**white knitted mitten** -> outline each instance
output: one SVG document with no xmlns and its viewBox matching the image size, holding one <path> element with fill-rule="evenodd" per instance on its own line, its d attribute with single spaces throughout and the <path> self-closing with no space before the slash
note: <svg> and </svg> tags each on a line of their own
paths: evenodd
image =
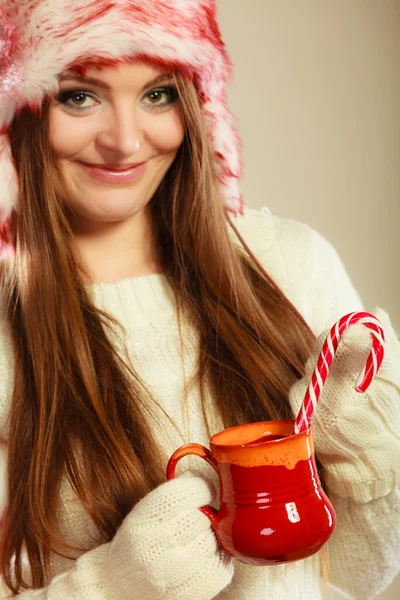
<svg viewBox="0 0 400 600">
<path fill-rule="evenodd" d="M 233 564 L 231 559 L 220 549 L 208 518 L 198 508 L 215 501 L 215 489 L 208 480 L 194 472 L 188 472 L 183 475 L 158 487 L 141 500 L 125 519 L 110 545 L 109 558 L 113 565 L 112 577 L 118 578 L 118 588 L 123 589 L 123 579 L 126 578 L 128 587 L 130 564 L 141 571 L 144 577 L 143 596 L 140 589 L 136 588 L 134 597 L 139 599 L 148 597 L 148 589 L 152 591 L 151 600 L 211 600 L 230 583 L 233 575 Z"/>
<path fill-rule="evenodd" d="M 400 343 L 392 327 L 388 315 L 377 308 L 376 315 L 382 324 L 386 335 L 386 348 L 385 357 L 377 375 L 365 393 L 360 393 L 355 390 L 356 381 L 364 365 L 371 346 L 369 330 L 362 325 L 354 325 L 344 333 L 313 417 L 312 423 L 316 453 L 324 467 L 326 485 L 342 497 L 350 497 L 360 502 L 367 502 L 390 493 L 400 481 Z M 292 387 L 289 398 L 293 412 L 297 416 L 316 364 L 318 355 L 329 332 L 325 331 L 318 339 L 318 354 L 313 355 L 307 363 L 305 376 Z"/>
</svg>

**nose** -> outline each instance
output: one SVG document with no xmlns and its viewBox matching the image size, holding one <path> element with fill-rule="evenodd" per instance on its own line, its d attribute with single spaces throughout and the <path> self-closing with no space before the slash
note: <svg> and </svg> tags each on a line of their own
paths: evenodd
<svg viewBox="0 0 400 600">
<path fill-rule="evenodd" d="M 135 117 L 135 113 L 131 106 L 127 107 L 121 107 L 120 109 L 111 111 L 109 115 L 105 116 L 101 128 L 96 137 L 96 144 L 102 148 L 122 157 L 132 157 L 139 149 L 143 140 L 143 132 L 138 118 Z"/>
</svg>

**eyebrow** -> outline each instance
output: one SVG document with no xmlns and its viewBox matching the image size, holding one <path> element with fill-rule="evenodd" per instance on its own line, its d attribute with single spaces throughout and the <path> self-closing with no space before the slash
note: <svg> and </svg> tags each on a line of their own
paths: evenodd
<svg viewBox="0 0 400 600">
<path fill-rule="evenodd" d="M 102 80 L 91 77 L 83 77 L 77 73 L 73 72 L 68 72 L 59 76 L 59 82 L 68 81 L 77 81 L 84 84 L 91 84 L 98 87 L 109 90 L 111 86 L 106 83 Z M 164 73 L 159 75 L 145 85 L 143 89 L 151 87 L 162 81 L 171 80 L 174 76 L 170 73 Z"/>
</svg>

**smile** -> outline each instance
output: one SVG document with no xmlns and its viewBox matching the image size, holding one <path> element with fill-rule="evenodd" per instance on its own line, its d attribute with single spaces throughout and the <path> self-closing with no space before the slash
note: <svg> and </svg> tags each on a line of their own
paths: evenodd
<svg viewBox="0 0 400 600">
<path fill-rule="evenodd" d="M 145 171 L 146 162 L 135 165 L 128 165 L 126 168 L 125 165 L 116 165 L 112 167 L 106 166 L 93 165 L 82 162 L 77 163 L 93 178 L 104 183 L 125 183 L 133 181 L 141 175 Z"/>
</svg>

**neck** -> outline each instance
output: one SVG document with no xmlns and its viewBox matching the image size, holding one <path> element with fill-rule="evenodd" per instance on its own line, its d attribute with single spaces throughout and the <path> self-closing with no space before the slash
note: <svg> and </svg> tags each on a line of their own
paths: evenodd
<svg viewBox="0 0 400 600">
<path fill-rule="evenodd" d="M 141 211 L 129 219 L 118 222 L 89 222 L 79 218 L 79 223 L 74 217 L 71 221 L 79 263 L 84 274 L 85 283 L 96 283 L 117 281 L 117 280 L 161 272 L 155 240 L 155 236 L 147 212 Z"/>
</svg>

